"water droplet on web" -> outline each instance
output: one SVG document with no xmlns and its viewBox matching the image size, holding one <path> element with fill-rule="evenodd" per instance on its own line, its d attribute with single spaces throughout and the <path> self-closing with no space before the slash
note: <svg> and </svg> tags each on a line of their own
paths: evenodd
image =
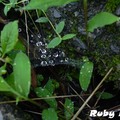
<svg viewBox="0 0 120 120">
<path fill-rule="evenodd" d="M 34 43 L 34 39 L 33 41 L 31 38 L 30 43 Z"/>
<path fill-rule="evenodd" d="M 61 57 L 65 57 L 65 53 L 63 51 L 58 55 Z"/>
<path fill-rule="evenodd" d="M 36 47 L 37 45 L 38 47 L 42 45 L 42 42 L 40 41 L 36 43 Z"/>
<path fill-rule="evenodd" d="M 38 38 L 41 38 L 41 36 L 42 35 L 38 34 Z"/>
<path fill-rule="evenodd" d="M 33 37 L 32 33 L 31 36 L 32 37 Z"/>
<path fill-rule="evenodd" d="M 53 57 L 58 57 L 58 53 L 57 52 L 53 54 Z"/>
<path fill-rule="evenodd" d="M 21 32 L 23 30 L 20 28 L 19 27 L 18 32 Z"/>
<path fill-rule="evenodd" d="M 68 58 L 65 58 L 65 62 L 68 62 Z"/>
<path fill-rule="evenodd" d="M 61 63 L 65 62 L 63 61 L 65 60 L 60 60 Z"/>
<path fill-rule="evenodd" d="M 44 54 L 47 52 L 46 49 L 41 49 L 41 52 Z"/>
<path fill-rule="evenodd" d="M 47 47 L 47 45 L 49 44 L 45 43 L 45 47 Z"/>
<path fill-rule="evenodd" d="M 42 61 L 41 64 L 43 66 L 47 66 L 47 64 L 48 66 L 47 61 Z"/>
<path fill-rule="evenodd" d="M 55 65 L 53 60 L 49 60 L 48 63 L 52 66 L 54 66 Z"/>
<path fill-rule="evenodd" d="M 47 55 L 43 54 L 42 53 L 41 58 L 46 58 L 46 56 Z"/>
<path fill-rule="evenodd" d="M 49 54 L 48 56 L 50 59 L 51 55 L 51 54 Z"/>
</svg>

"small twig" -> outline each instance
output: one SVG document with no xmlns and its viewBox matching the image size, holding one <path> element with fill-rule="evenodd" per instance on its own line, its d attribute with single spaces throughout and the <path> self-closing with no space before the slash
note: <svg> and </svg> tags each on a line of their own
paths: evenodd
<svg viewBox="0 0 120 120">
<path fill-rule="evenodd" d="M 27 39 L 27 52 L 29 57 L 29 48 L 30 50 L 29 45 L 29 35 L 28 30 L 27 17 L 26 12 L 24 10 L 25 20 L 26 31 Z M 24 2 L 23 5 L 25 6 Z"/>
<path fill-rule="evenodd" d="M 49 99 L 53 99 L 66 98 L 75 97 L 79 97 L 76 95 L 67 95 L 63 96 L 53 96 L 49 97 L 37 98 L 33 98 L 28 100 L 24 99 L 26 100 L 21 100 L 18 102 L 23 102 L 31 100 L 33 101 L 42 100 Z M 10 101 L 4 101 L 0 102 L 0 104 L 4 104 L 15 103 L 16 101 L 17 100 L 14 100 Z"/>
<path fill-rule="evenodd" d="M 111 68 L 104 77 L 95 89 L 87 99 L 84 103 L 79 109 L 76 113 L 71 120 L 75 120 L 77 117 L 81 112 L 86 105 L 96 92 L 99 88 L 101 85 L 106 79 L 113 69 L 114 68 Z"/>
<path fill-rule="evenodd" d="M 78 91 L 75 91 L 70 85 L 70 88 L 74 91 L 76 95 L 78 95 L 80 99 L 84 102 L 85 102 L 83 98 L 76 92 Z M 87 108 L 92 108 L 88 105 L 90 104 L 85 104 L 89 107 Z"/>
</svg>

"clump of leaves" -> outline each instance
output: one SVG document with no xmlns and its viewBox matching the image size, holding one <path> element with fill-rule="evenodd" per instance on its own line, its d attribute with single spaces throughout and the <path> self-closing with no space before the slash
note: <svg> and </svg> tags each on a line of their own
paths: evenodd
<svg viewBox="0 0 120 120">
<path fill-rule="evenodd" d="M 29 59 L 26 54 L 21 51 L 21 52 L 16 53 L 15 59 L 11 59 L 12 60 L 12 62 L 9 60 L 10 58 L 6 55 L 11 51 L 13 50 L 18 40 L 18 23 L 17 21 L 13 21 L 13 22 L 8 23 L 3 29 L 1 33 L 1 58 L 0 58 L 5 64 L 2 66 L 1 66 L 0 87 L 0 91 L 3 91 L 10 92 L 16 95 L 16 99 L 18 100 L 22 98 L 27 99 L 28 95 L 30 91 L 31 79 L 31 67 Z M 3 71 L 4 71 L 4 74 L 7 73 L 6 71 L 6 66 L 8 63 L 12 65 L 13 67 L 13 73 L 5 78 L 2 77 Z M 26 70 L 27 68 L 27 72 Z"/>
</svg>

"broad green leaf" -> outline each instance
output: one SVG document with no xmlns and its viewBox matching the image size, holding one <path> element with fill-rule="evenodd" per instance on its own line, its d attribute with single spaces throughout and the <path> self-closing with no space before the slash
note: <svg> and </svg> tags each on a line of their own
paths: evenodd
<svg viewBox="0 0 120 120">
<path fill-rule="evenodd" d="M 14 73 L 12 73 L 5 79 L 8 84 L 14 89 L 15 89 L 14 78 Z"/>
<path fill-rule="evenodd" d="M 54 48 L 59 45 L 62 41 L 59 37 L 57 37 L 52 40 L 50 42 L 47 46 L 47 48 Z"/>
<path fill-rule="evenodd" d="M 22 51 L 23 52 L 27 51 L 26 50 L 25 46 L 23 44 L 19 39 L 14 47 L 14 49 L 9 52 L 8 55 L 10 58 L 14 60 L 18 52 Z"/>
<path fill-rule="evenodd" d="M 3 55 L 11 51 L 14 47 L 17 42 L 18 38 L 18 21 L 13 21 L 15 22 L 11 22 L 6 25 L 5 26 L 2 31 L 1 34 L 1 44 Z"/>
<path fill-rule="evenodd" d="M 35 91 L 38 97 L 51 97 L 52 95 L 48 90 L 44 88 L 39 87 L 35 89 Z M 57 103 L 55 99 L 47 98 L 49 99 L 44 99 L 50 106 L 51 107 L 55 109 L 57 108 Z"/>
<path fill-rule="evenodd" d="M 28 97 L 29 91 L 30 91 L 31 79 L 31 68 L 29 58 L 22 52 L 20 52 L 16 55 L 13 66 L 14 78 L 16 91 L 22 95 L 22 96 L 27 97 Z"/>
<path fill-rule="evenodd" d="M 11 88 L 7 82 L 0 76 L 0 91 L 5 91 L 3 92 L 7 91 L 8 92 L 9 91 L 10 93 L 11 89 Z"/>
<path fill-rule="evenodd" d="M 102 26 L 108 25 L 120 20 L 120 18 L 116 16 L 111 13 L 105 12 L 101 12 L 99 13 L 93 17 L 93 18 L 88 21 L 88 26 L 87 30 L 90 32 L 91 32 L 95 31 L 93 30 L 99 27 L 104 27 Z"/>
<path fill-rule="evenodd" d="M 57 0 L 59 1 L 53 0 L 31 0 L 29 4 L 21 9 L 27 10 L 40 9 L 45 11 L 50 7 L 57 6 L 61 6 L 67 4 L 71 2 L 77 1 L 79 0 Z"/>
<path fill-rule="evenodd" d="M 46 89 L 51 93 L 49 94 L 53 94 L 53 93 L 55 89 L 55 87 L 51 79 L 50 78 L 44 87 Z"/>
<path fill-rule="evenodd" d="M 110 99 L 114 97 L 112 94 L 107 92 L 103 92 L 102 95 L 99 91 L 97 94 L 98 97 L 100 94 L 100 98 L 103 99 Z"/>
<path fill-rule="evenodd" d="M 66 98 L 65 101 L 65 105 L 64 103 L 65 107 L 65 112 L 64 112 L 66 120 L 71 120 L 69 119 L 73 116 L 74 110 L 74 104 L 70 99 Z"/>
<path fill-rule="evenodd" d="M 68 40 L 76 36 L 76 34 L 67 34 L 63 36 L 62 39 L 63 40 Z"/>
<path fill-rule="evenodd" d="M 81 88 L 85 91 L 87 91 L 88 86 L 89 86 L 92 74 L 93 70 L 93 63 L 91 62 L 85 62 L 82 66 L 80 71 L 79 78 L 79 82 L 81 86 Z"/>
<path fill-rule="evenodd" d="M 44 109 L 42 113 L 42 120 L 58 120 L 57 112 L 52 108 L 47 108 L 49 109 Z"/>
<path fill-rule="evenodd" d="M 48 18 L 44 17 L 40 17 L 40 18 L 36 20 L 36 22 L 43 23 L 44 23 L 48 22 Z"/>
<path fill-rule="evenodd" d="M 66 22 L 62 21 L 60 23 L 56 25 L 56 32 L 60 34 L 63 30 L 65 25 L 65 23 Z"/>
<path fill-rule="evenodd" d="M 5 5 L 4 10 L 4 14 L 7 16 L 8 11 L 12 8 L 12 5 Z"/>
</svg>

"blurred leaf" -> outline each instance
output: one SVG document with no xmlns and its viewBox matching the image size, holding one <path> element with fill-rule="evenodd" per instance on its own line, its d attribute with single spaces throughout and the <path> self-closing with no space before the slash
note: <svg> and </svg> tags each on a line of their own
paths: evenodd
<svg viewBox="0 0 120 120">
<path fill-rule="evenodd" d="M 15 89 L 14 78 L 14 73 L 12 73 L 5 79 L 8 84 L 14 89 Z"/>
<path fill-rule="evenodd" d="M 11 51 L 14 47 L 17 42 L 18 38 L 18 21 L 13 21 L 15 22 L 11 22 L 6 25 L 5 26 L 2 31 L 1 34 L 1 44 L 3 55 Z"/>
<path fill-rule="evenodd" d="M 103 92 L 102 95 L 99 91 L 97 94 L 98 97 L 100 94 L 100 98 L 103 99 L 110 99 L 114 97 L 112 94 L 107 92 Z"/>
<path fill-rule="evenodd" d="M 48 18 L 44 17 L 40 17 L 40 18 L 35 21 L 35 22 L 44 23 L 48 22 Z"/>
<path fill-rule="evenodd" d="M 91 32 L 95 31 L 93 30 L 99 27 L 103 27 L 103 26 L 111 24 L 120 20 L 120 18 L 116 16 L 111 13 L 105 12 L 101 12 L 99 13 L 93 17 L 93 18 L 88 21 L 88 26 L 87 30 L 90 32 Z"/>
<path fill-rule="evenodd" d="M 11 88 L 7 82 L 0 76 L 0 91 L 7 91 L 8 92 L 9 91 L 10 92 L 12 88 Z"/>
<path fill-rule="evenodd" d="M 51 79 L 50 78 L 44 87 L 46 89 L 51 93 L 49 94 L 53 94 L 53 93 L 55 89 L 55 88 L 54 84 L 53 84 Z"/>
<path fill-rule="evenodd" d="M 66 98 L 65 101 L 65 105 L 64 103 L 65 107 L 65 114 L 64 112 L 66 120 L 71 120 L 69 119 L 73 116 L 74 110 L 74 104 L 70 99 Z"/>
<path fill-rule="evenodd" d="M 7 73 L 6 68 L 6 64 L 4 64 L 4 65 L 0 67 L 0 75 L 3 75 Z"/>
<path fill-rule="evenodd" d="M 81 88 L 85 91 L 87 91 L 88 86 L 89 86 L 92 74 L 93 70 L 93 63 L 91 62 L 85 62 L 82 66 L 80 72 L 79 78 L 79 82 L 81 86 Z"/>
<path fill-rule="evenodd" d="M 65 24 L 64 20 L 63 22 L 62 20 L 60 23 L 56 25 L 56 30 L 58 34 L 59 32 L 59 34 L 63 31 Z"/>
<path fill-rule="evenodd" d="M 62 39 L 63 40 L 68 40 L 76 36 L 76 34 L 67 34 L 63 36 Z"/>
<path fill-rule="evenodd" d="M 29 4 L 21 9 L 27 10 L 40 9 L 45 11 L 50 7 L 57 6 L 61 6 L 69 3 L 75 1 L 79 1 L 77 0 L 57 0 L 59 1 L 53 0 L 31 0 Z"/>
<path fill-rule="evenodd" d="M 39 87 L 35 89 L 35 91 L 38 97 L 51 97 L 52 95 L 48 90 L 44 88 Z M 48 99 L 44 99 L 50 106 L 51 107 L 55 109 L 57 108 L 57 104 L 56 100 L 52 98 L 53 99 L 49 98 Z"/>
<path fill-rule="evenodd" d="M 55 37 L 57 38 L 52 39 L 48 45 L 47 44 L 47 48 L 54 48 L 60 44 L 62 42 L 60 38 L 59 37 Z"/>
<path fill-rule="evenodd" d="M 20 40 L 18 40 L 13 50 L 11 50 L 8 54 L 9 57 L 13 60 L 14 60 L 18 52 L 22 51 L 23 52 L 27 51 L 26 50 L 25 46 L 24 46 Z M 11 60 L 11 62 L 12 62 L 12 61 Z"/>
<path fill-rule="evenodd" d="M 4 10 L 4 14 L 7 16 L 8 11 L 12 8 L 12 5 L 10 3 L 9 5 L 5 5 Z"/>
<path fill-rule="evenodd" d="M 29 91 L 30 91 L 31 79 L 31 68 L 29 59 L 23 52 L 19 52 L 16 56 L 15 60 L 14 61 L 13 70 L 14 74 L 14 78 L 16 91 L 22 95 L 22 96 L 27 97 L 28 97 Z"/>
<path fill-rule="evenodd" d="M 58 120 L 58 117 L 56 111 L 52 108 L 47 108 L 49 109 L 44 109 L 42 113 L 42 120 Z"/>
</svg>

